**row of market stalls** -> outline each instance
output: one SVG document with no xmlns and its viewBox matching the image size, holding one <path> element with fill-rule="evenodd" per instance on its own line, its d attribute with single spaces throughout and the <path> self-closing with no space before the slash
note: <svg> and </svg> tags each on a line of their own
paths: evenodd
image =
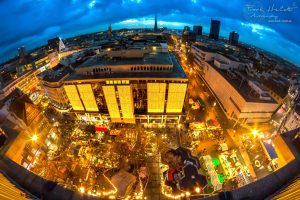
<svg viewBox="0 0 300 200">
<path fill-rule="evenodd" d="M 222 185 L 224 181 L 224 178 L 222 174 L 218 174 L 216 171 L 216 167 L 218 167 L 219 163 L 218 159 L 214 158 L 213 159 L 210 155 L 206 155 L 201 157 L 201 160 L 204 164 L 205 170 L 207 170 L 207 174 L 209 175 L 211 184 L 212 184 L 214 191 L 216 191 L 221 190 L 223 185 Z"/>
<path fill-rule="evenodd" d="M 212 157 L 210 155 L 206 155 L 201 157 L 201 160 L 204 166 L 204 168 L 210 179 L 209 183 L 210 182 L 212 186 L 214 191 L 218 191 L 222 189 L 223 188 L 223 184 L 225 180 L 230 180 L 234 179 L 239 187 L 240 187 L 249 183 L 250 183 L 250 175 L 248 171 L 249 171 L 242 163 L 238 157 L 237 153 L 239 153 L 235 150 L 231 150 L 233 151 L 225 151 L 219 154 L 218 158 Z M 217 170 L 220 165 L 223 169 L 223 173 L 218 173 L 219 170 Z"/>
<path fill-rule="evenodd" d="M 238 187 L 240 187 L 249 183 L 250 183 L 250 178 L 249 180 L 250 175 L 249 171 L 245 165 L 243 165 L 238 155 L 238 151 L 234 149 L 230 151 L 227 151 L 223 152 L 219 155 L 218 159 L 219 158 L 222 168 L 223 168 L 226 179 L 236 179 L 236 181 L 238 185 Z"/>
<path fill-rule="evenodd" d="M 213 119 L 208 119 L 205 123 L 205 121 L 194 122 L 190 123 L 190 128 L 193 130 L 213 130 L 220 129 L 221 127 L 217 120 Z"/>
</svg>

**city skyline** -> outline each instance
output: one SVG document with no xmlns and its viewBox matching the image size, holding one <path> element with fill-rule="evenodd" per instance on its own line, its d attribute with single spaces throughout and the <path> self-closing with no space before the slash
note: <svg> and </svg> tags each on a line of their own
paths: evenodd
<svg viewBox="0 0 300 200">
<path fill-rule="evenodd" d="M 149 2 L 140 0 L 136 1 L 100 1 L 94 0 L 87 2 L 73 0 L 69 1 L 56 3 L 47 1 L 39 1 L 34 4 L 30 1 L 21 1 L 17 2 L 3 1 L 0 3 L 2 10 L 0 17 L 9 19 L 1 23 L 0 40 L 1 57 L 0 62 L 6 61 L 17 54 L 17 48 L 21 46 L 25 46 L 27 50 L 46 44 L 47 40 L 56 36 L 66 38 L 82 34 L 107 30 L 108 25 L 112 24 L 113 30 L 124 28 L 153 28 L 155 13 L 158 17 L 158 27 L 165 27 L 179 29 L 183 29 L 184 26 L 203 25 L 203 33 L 209 33 L 210 25 L 210 21 L 212 17 L 221 21 L 220 36 L 228 38 L 230 31 L 237 31 L 240 36 L 240 41 L 259 47 L 276 54 L 285 59 L 286 59 L 299 66 L 300 60 L 296 53 L 300 50 L 300 41 L 297 35 L 299 27 L 299 20 L 296 18 L 298 11 L 297 5 L 298 1 L 288 1 L 284 3 L 277 1 L 255 4 L 237 1 L 225 6 L 218 2 L 202 2 L 194 0 L 190 1 L 183 5 L 180 2 L 160 1 Z M 257 8 L 264 8 L 264 18 L 258 17 L 263 15 L 258 12 L 253 12 Z M 277 22 L 273 20 L 272 16 L 276 17 Z M 49 17 L 48 13 L 52 13 L 52 17 Z M 281 7 L 286 10 L 280 10 Z"/>
</svg>

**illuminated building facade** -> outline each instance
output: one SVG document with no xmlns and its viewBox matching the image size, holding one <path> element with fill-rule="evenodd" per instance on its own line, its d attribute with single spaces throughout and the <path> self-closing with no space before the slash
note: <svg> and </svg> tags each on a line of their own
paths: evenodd
<svg viewBox="0 0 300 200">
<path fill-rule="evenodd" d="M 58 70 L 54 70 L 45 72 L 47 74 L 43 76 L 41 74 L 40 82 L 46 96 L 50 99 L 51 103 L 57 110 L 62 111 L 67 111 L 69 107 L 69 101 L 67 96 L 63 87 L 63 80 L 67 78 L 69 75 L 69 70 L 67 69 L 62 69 Z"/>
<path fill-rule="evenodd" d="M 65 90 L 73 110 L 79 119 L 97 123 L 98 121 L 110 119 L 113 123 L 134 123 L 138 122 L 147 124 L 162 125 L 173 123 L 178 123 L 183 115 L 183 108 L 188 80 L 182 68 L 178 62 L 175 54 L 163 53 L 156 53 L 138 54 L 134 51 L 135 58 L 130 54 L 130 50 L 124 54 L 128 56 L 116 57 L 102 56 L 98 55 L 91 58 L 75 69 L 75 73 L 63 81 Z"/>
</svg>

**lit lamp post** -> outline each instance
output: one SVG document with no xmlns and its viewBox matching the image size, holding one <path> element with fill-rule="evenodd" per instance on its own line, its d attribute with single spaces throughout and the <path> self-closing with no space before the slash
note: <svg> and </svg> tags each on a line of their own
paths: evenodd
<svg viewBox="0 0 300 200">
<path fill-rule="evenodd" d="M 255 138 L 259 135 L 258 131 L 255 129 L 254 128 L 251 132 Z"/>
<path fill-rule="evenodd" d="M 35 134 L 33 135 L 32 136 L 30 139 L 33 143 L 37 142 L 38 138 L 39 137 Z M 39 149 L 38 148 L 34 155 L 33 160 L 34 161 L 36 154 Z M 31 160 L 29 165 L 28 163 L 28 166 L 25 168 L 28 169 L 31 164 L 32 161 Z"/>
<path fill-rule="evenodd" d="M 35 134 L 31 137 L 31 141 L 36 142 L 38 140 L 38 136 Z"/>
</svg>

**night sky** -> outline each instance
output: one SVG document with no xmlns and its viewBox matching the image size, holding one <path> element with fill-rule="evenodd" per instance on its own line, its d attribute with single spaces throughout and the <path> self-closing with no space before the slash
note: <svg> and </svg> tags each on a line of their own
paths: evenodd
<svg viewBox="0 0 300 200">
<path fill-rule="evenodd" d="M 211 18 L 221 20 L 221 36 L 228 37 L 230 31 L 237 31 L 240 35 L 240 41 L 260 47 L 276 54 L 296 64 L 300 65 L 300 6 L 300 0 L 266 0 L 260 1 L 254 0 L 250 1 L 236 0 L 227 1 L 199 0 L 0 0 L 0 61 L 4 61 L 12 57 L 17 54 L 17 48 L 24 45 L 27 50 L 47 43 L 47 39 L 57 36 L 64 38 L 86 33 L 106 30 L 111 22 L 113 29 L 126 28 L 153 28 L 154 20 L 154 15 L 157 14 L 159 27 L 177 28 L 182 29 L 186 24 L 192 27 L 195 23 L 203 26 L 203 31 L 209 33 L 210 21 Z"/>
</svg>

